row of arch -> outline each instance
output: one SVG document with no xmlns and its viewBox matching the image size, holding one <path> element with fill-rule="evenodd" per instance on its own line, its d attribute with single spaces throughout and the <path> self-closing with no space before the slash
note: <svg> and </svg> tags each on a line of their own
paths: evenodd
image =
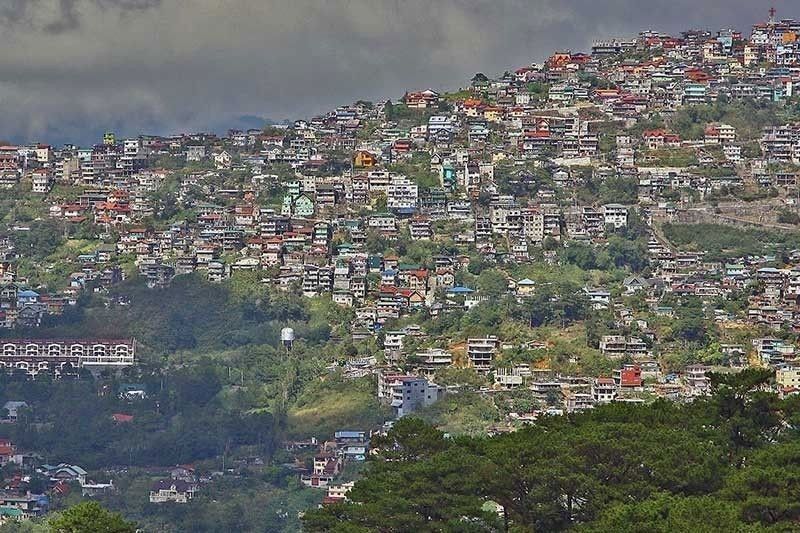
<svg viewBox="0 0 800 533">
<path fill-rule="evenodd" d="M 16 361 L 14 362 L 0 361 L 0 367 L 8 371 L 21 371 L 33 377 L 37 376 L 38 374 L 52 372 L 57 376 L 66 375 L 72 375 L 78 373 L 79 369 L 77 364 L 67 361 L 59 363 L 52 363 L 48 361 L 39 361 L 35 362 L 29 361 Z"/>
<path fill-rule="evenodd" d="M 33 342 L 23 343 L 15 343 L 7 342 L 2 345 L 1 357 L 40 357 L 57 358 L 70 357 L 119 358 L 124 360 L 128 359 L 132 360 L 134 356 L 134 349 L 132 345 L 124 343 L 117 343 L 113 344 L 105 343 L 37 343 Z"/>
</svg>

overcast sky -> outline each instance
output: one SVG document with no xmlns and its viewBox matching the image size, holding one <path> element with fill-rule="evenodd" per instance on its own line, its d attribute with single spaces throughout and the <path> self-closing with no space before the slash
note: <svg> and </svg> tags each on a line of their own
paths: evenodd
<svg viewBox="0 0 800 533">
<path fill-rule="evenodd" d="M 478 70 L 490 74 L 543 59 L 555 48 L 586 50 L 594 38 L 635 35 L 641 28 L 673 32 L 692 27 L 716 29 L 729 26 L 747 32 L 752 22 L 766 20 L 769 3 L 753 0 L 0 0 L 0 140 L 92 143 L 104 129 L 127 135 L 205 130 L 223 131 L 229 126 L 248 125 L 241 117 L 266 117 L 276 120 L 305 117 L 360 98 L 375 99 L 401 96 L 405 90 L 425 88 L 459 88 Z M 780 17 L 800 16 L 798 0 L 774 0 Z"/>
</svg>

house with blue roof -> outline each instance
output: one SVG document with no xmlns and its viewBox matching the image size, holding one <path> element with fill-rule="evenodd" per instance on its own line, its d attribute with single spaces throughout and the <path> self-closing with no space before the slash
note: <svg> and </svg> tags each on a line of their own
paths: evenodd
<svg viewBox="0 0 800 533">
<path fill-rule="evenodd" d="M 397 281 L 398 271 L 393 269 L 385 269 L 381 274 L 381 285 L 396 285 Z"/>
<path fill-rule="evenodd" d="M 462 296 L 466 296 L 473 293 L 475 291 L 467 287 L 461 286 L 454 286 L 456 287 L 449 288 L 446 292 L 446 296 L 451 297 Z"/>
<path fill-rule="evenodd" d="M 22 290 L 17 293 L 17 303 L 18 307 L 29 304 L 34 304 L 39 302 L 40 295 L 35 291 L 29 289 L 27 290 Z"/>
</svg>

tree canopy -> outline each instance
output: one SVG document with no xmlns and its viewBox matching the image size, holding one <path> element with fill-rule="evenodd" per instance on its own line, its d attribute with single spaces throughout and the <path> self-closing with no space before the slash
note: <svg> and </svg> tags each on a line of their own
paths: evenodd
<svg viewBox="0 0 800 533">
<path fill-rule="evenodd" d="M 134 523 L 125 520 L 120 514 L 111 512 L 103 508 L 99 503 L 91 501 L 78 504 L 66 510 L 48 521 L 48 528 L 53 533 L 135 533 L 137 529 Z"/>
<path fill-rule="evenodd" d="M 579 414 L 544 418 L 519 431 L 489 438 L 448 437 L 419 420 L 404 417 L 385 436 L 374 439 L 378 454 L 372 458 L 366 475 L 348 494 L 349 501 L 306 513 L 305 528 L 311 532 L 393 531 L 627 531 L 631 532 L 796 530 L 800 516 L 796 493 L 800 449 L 796 427 L 788 422 L 796 419 L 799 402 L 781 399 L 763 389 L 773 377 L 770 371 L 754 369 L 731 375 L 712 375 L 713 395 L 682 405 L 659 401 L 647 406 L 613 404 Z"/>
</svg>

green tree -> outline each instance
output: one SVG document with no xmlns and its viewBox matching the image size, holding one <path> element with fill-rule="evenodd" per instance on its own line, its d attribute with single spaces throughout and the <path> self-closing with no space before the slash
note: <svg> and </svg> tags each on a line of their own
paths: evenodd
<svg viewBox="0 0 800 533">
<path fill-rule="evenodd" d="M 56 221 L 51 219 L 45 220 L 38 220 L 31 223 L 27 231 L 17 231 L 13 233 L 13 241 L 16 249 L 20 253 L 37 260 L 43 259 L 57 250 L 57 249 L 63 242 L 63 237 L 64 233 L 63 226 Z"/>
<path fill-rule="evenodd" d="M 497 297 L 508 292 L 508 281 L 505 274 L 498 270 L 494 269 L 486 269 L 479 273 L 477 280 L 477 286 L 480 291 L 486 295 L 492 297 Z"/>
<path fill-rule="evenodd" d="M 393 461 L 417 461 L 433 455 L 446 449 L 449 445 L 445 439 L 444 434 L 417 418 L 405 417 L 397 421 L 385 436 L 378 435 L 370 442 L 373 448 L 379 450 L 380 457 Z"/>
<path fill-rule="evenodd" d="M 733 503 L 707 496 L 697 497 L 686 497 L 661 494 L 656 497 L 640 502 L 617 505 L 608 509 L 597 519 L 576 529 L 579 533 L 604 533 L 612 531 L 620 533 L 671 533 L 681 531 L 704 533 L 720 532 L 731 533 L 740 533 L 757 531 L 740 521 L 737 506 Z"/>
<path fill-rule="evenodd" d="M 49 529 L 55 533 L 135 533 L 136 525 L 125 520 L 120 514 L 111 512 L 103 508 L 99 503 L 92 501 L 78 504 L 68 509 L 48 522 Z"/>
<path fill-rule="evenodd" d="M 721 493 L 728 501 L 740 503 L 742 517 L 746 522 L 772 525 L 784 523 L 789 528 L 795 527 L 800 519 L 800 503 L 796 497 L 798 484 L 800 480 L 800 444 L 793 441 L 768 447 L 759 451 L 749 459 L 746 467 L 737 472 L 728 479 Z"/>
<path fill-rule="evenodd" d="M 613 235 L 609 238 L 607 251 L 613 266 L 620 267 L 627 267 L 635 272 L 639 272 L 648 266 L 649 262 L 647 250 L 647 241 L 644 239 L 630 240 Z"/>
<path fill-rule="evenodd" d="M 750 368 L 736 374 L 710 374 L 711 386 L 714 394 L 709 401 L 719 428 L 728 445 L 730 461 L 738 466 L 743 466 L 745 460 L 742 453 L 774 439 L 782 425 L 780 406 L 776 396 L 766 391 L 765 387 L 770 383 L 774 375 L 774 371 L 767 369 Z"/>
<path fill-rule="evenodd" d="M 787 224 L 796 225 L 800 224 L 800 214 L 790 210 L 786 209 L 782 209 L 779 213 L 777 219 L 779 223 Z"/>
</svg>

